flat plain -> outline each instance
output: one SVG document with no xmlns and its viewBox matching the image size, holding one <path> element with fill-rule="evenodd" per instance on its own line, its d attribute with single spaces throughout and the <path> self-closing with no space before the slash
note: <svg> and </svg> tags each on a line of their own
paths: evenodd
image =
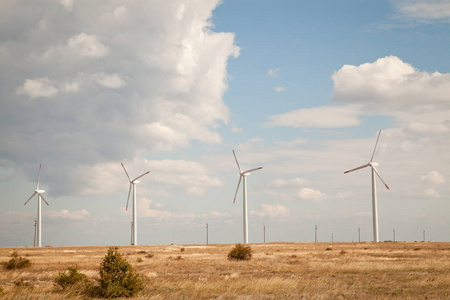
<svg viewBox="0 0 450 300">
<path fill-rule="evenodd" d="M 230 244 L 196 245 L 168 245 L 118 246 L 119 250 L 138 273 L 145 275 L 145 289 L 135 299 L 450 299 L 450 243 L 435 243 L 383 242 L 381 243 L 280 243 L 248 244 L 252 247 L 253 257 L 250 261 L 228 261 L 227 255 L 234 245 Z M 77 266 L 79 270 L 93 280 L 98 277 L 98 269 L 109 247 L 105 246 L 77 247 L 48 247 L 36 248 L 28 247 L 0 248 L 0 262 L 8 262 L 13 251 L 17 251 L 19 255 L 31 261 L 31 267 L 19 270 L 0 270 L 0 299 L 84 299 L 74 291 L 58 292 L 53 283 L 54 276 L 72 266 Z"/>
</svg>

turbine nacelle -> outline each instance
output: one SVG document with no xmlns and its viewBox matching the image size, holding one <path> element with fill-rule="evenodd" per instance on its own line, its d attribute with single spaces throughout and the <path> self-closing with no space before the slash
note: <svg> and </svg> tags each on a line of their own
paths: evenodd
<svg viewBox="0 0 450 300">
<path fill-rule="evenodd" d="M 369 164 L 373 167 L 379 166 L 379 164 L 375 162 L 369 162 Z"/>
<path fill-rule="evenodd" d="M 45 193 L 45 190 L 36 190 L 36 193 L 40 194 Z"/>
</svg>

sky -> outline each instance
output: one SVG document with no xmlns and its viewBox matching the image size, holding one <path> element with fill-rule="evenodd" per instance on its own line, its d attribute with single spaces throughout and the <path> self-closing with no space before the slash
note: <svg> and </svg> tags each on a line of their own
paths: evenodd
<svg viewBox="0 0 450 300">
<path fill-rule="evenodd" d="M 426 241 L 450 242 L 450 153 L 450 0 L 333 1 L 259 0 L 88 1 L 78 0 L 1 0 L 0 17 L 0 247 L 33 246 L 37 197 L 24 204 L 35 190 L 39 167 L 41 163 L 40 187 L 49 206 L 42 204 L 42 246 L 126 245 L 130 243 L 132 209 L 126 210 L 129 183 L 120 162 L 134 178 L 150 170 L 137 186 L 138 244 L 206 244 L 206 222 L 208 226 L 209 243 L 238 243 L 243 241 L 242 185 L 233 204 L 239 172 L 232 152 L 233 148 L 243 170 L 262 167 L 247 177 L 250 243 L 263 243 L 265 226 L 266 242 L 313 242 L 315 225 L 321 242 L 356 242 L 360 227 L 362 241 L 372 241 L 371 171 L 367 168 L 344 175 L 344 171 L 369 163 L 380 130 L 374 161 L 389 190 L 377 179 L 379 230 L 380 241 L 392 240 L 394 228 L 397 241 L 422 241 L 424 230 Z"/>
</svg>

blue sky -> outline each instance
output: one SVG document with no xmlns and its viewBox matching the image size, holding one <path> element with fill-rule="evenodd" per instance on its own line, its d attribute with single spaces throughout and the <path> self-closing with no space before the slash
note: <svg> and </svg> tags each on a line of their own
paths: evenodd
<svg viewBox="0 0 450 300">
<path fill-rule="evenodd" d="M 0 246 L 30 246 L 33 242 L 33 226 L 36 215 L 36 199 L 22 205 L 35 189 L 39 163 L 43 164 L 41 186 L 50 205 L 43 208 L 43 245 L 121 245 L 130 243 L 131 211 L 125 211 L 128 183 L 120 164 L 124 163 L 132 177 L 150 171 L 138 186 L 138 240 L 140 244 L 205 243 L 205 224 L 209 223 L 210 243 L 242 243 L 242 194 L 231 204 L 239 176 L 231 150 L 235 149 L 242 168 L 264 167 L 248 177 L 249 225 L 249 242 L 262 242 L 265 224 L 267 241 L 309 242 L 314 240 L 314 225 L 319 227 L 319 241 L 353 241 L 357 240 L 357 228 L 361 227 L 361 239 L 372 241 L 370 173 L 367 169 L 344 175 L 344 171 L 366 163 L 370 159 L 378 132 L 382 130 L 375 158 L 379 171 L 391 189 L 387 190 L 377 180 L 380 240 L 390 240 L 395 227 L 397 240 L 413 241 L 422 239 L 422 231 L 426 229 L 428 241 L 449 241 L 450 225 L 447 214 L 450 208 L 449 170 L 450 96 L 450 1 L 205 1 L 106 1 L 46 0 L 32 2 L 7 0 L 2 4 L 0 34 L 0 191 Z"/>
</svg>

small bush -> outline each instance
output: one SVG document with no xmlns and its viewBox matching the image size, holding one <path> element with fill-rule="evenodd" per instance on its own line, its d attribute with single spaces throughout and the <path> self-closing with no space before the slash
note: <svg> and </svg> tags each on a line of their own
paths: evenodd
<svg viewBox="0 0 450 300">
<path fill-rule="evenodd" d="M 54 279 L 54 285 L 64 290 L 69 287 L 86 285 L 88 283 L 88 279 L 86 275 L 80 272 L 79 272 L 77 267 L 68 267 L 66 271 L 58 273 L 58 274 Z"/>
<path fill-rule="evenodd" d="M 181 252 L 185 252 L 185 248 L 183 247 L 181 247 L 180 250 Z"/>
<path fill-rule="evenodd" d="M 248 246 L 246 247 L 240 244 L 236 244 L 234 248 L 229 252 L 228 256 L 228 260 L 250 260 L 252 257 L 252 250 L 250 246 Z"/>
<path fill-rule="evenodd" d="M 154 257 L 154 254 L 149 254 L 145 256 L 145 257 L 149 259 Z"/>
<path fill-rule="evenodd" d="M 324 250 L 329 251 L 333 250 L 332 249 L 331 247 L 328 247 Z"/>
<path fill-rule="evenodd" d="M 143 262 L 143 259 L 142 258 L 138 258 L 137 261 L 139 263 Z"/>
<path fill-rule="evenodd" d="M 4 268 L 8 270 L 19 269 L 26 268 L 31 266 L 31 262 L 28 259 L 20 257 L 19 256 L 17 251 L 14 251 L 11 255 L 12 258 L 8 261 L 9 262 L 4 263 Z"/>
<path fill-rule="evenodd" d="M 98 279 L 99 286 L 93 289 L 93 296 L 97 296 L 109 298 L 126 297 L 131 297 L 133 296 L 143 289 L 143 284 L 141 276 L 135 272 L 132 266 L 124 259 L 122 254 L 119 253 L 117 247 L 110 247 L 99 269 L 100 279 Z"/>
<path fill-rule="evenodd" d="M 19 280 L 15 282 L 15 286 L 18 288 L 31 289 L 33 288 L 33 285 L 29 282 L 23 281 L 23 279 L 19 279 Z"/>
</svg>

